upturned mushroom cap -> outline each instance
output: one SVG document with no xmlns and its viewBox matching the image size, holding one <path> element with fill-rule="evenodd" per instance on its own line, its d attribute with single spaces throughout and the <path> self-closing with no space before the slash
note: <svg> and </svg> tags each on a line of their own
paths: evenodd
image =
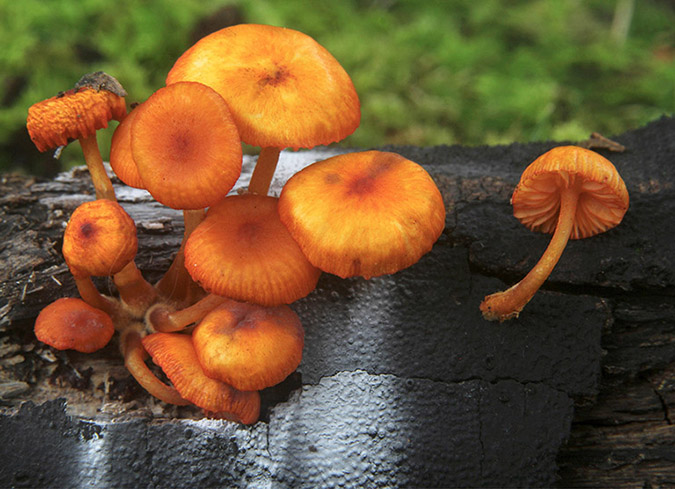
<svg viewBox="0 0 675 489">
<path fill-rule="evenodd" d="M 38 340 L 60 350 L 72 349 L 85 353 L 90 353 L 98 350 L 107 345 L 114 333 L 113 320 L 104 312 L 90 306 L 81 299 L 73 298 L 61 298 L 45 307 L 37 317 L 34 330 Z"/>
<path fill-rule="evenodd" d="M 353 132 L 360 123 L 360 104 L 351 79 L 333 56 L 312 38 L 295 30 L 265 25 L 241 24 L 220 30 L 205 37 L 185 52 L 176 62 L 167 77 L 167 85 L 182 81 L 198 81 L 214 88 L 226 101 L 231 110 L 243 141 L 254 146 L 308 148 L 341 140 Z"/>
<path fill-rule="evenodd" d="M 288 304 L 309 294 L 316 286 L 321 271 L 311 265 L 280 220 L 277 211 L 277 198 L 251 194 L 228 196 L 208 210 L 206 219 L 192 232 L 185 245 L 185 266 L 192 278 L 208 292 L 238 300 L 269 306 Z"/>
<path fill-rule="evenodd" d="M 120 121 L 126 116 L 126 107 L 124 97 L 107 90 L 84 86 L 66 91 L 31 106 L 28 111 L 27 128 L 32 141 L 40 152 L 60 146 L 65 146 L 72 140 L 90 137 L 99 129 L 106 128 L 111 118 Z"/>
<path fill-rule="evenodd" d="M 193 341 L 199 360 L 207 375 L 231 385 L 240 390 L 260 390 L 279 383 L 295 370 L 301 361 L 304 342 L 304 331 L 297 315 L 287 306 L 267 308 L 251 304 L 229 301 L 210 312 L 199 324 L 193 333 Z"/>
<path fill-rule="evenodd" d="M 112 137 L 110 155 L 110 164 L 115 174 L 128 186 L 141 189 L 145 188 L 132 154 L 131 147 L 131 125 L 137 113 L 137 107 L 130 111 L 124 119 L 115 130 Z"/>
<path fill-rule="evenodd" d="M 594 151 L 575 146 L 560 146 L 552 149 L 539 157 L 527 167 L 514 191 L 511 201 L 515 217 L 531 230 L 552 234 L 557 225 L 560 208 L 560 192 L 562 188 L 570 185 L 570 181 L 577 179 L 581 180 L 581 189 L 570 239 L 577 239 L 589 237 L 615 227 L 621 221 L 629 206 L 629 196 L 624 182 L 612 163 Z"/>
<path fill-rule="evenodd" d="M 430 250 L 442 232 L 445 222 L 445 208 L 441 194 L 429 174 L 419 165 L 395 153 L 370 151 L 340 155 L 310 165 L 294 175 L 283 188 L 279 201 L 279 213 L 281 219 L 312 264 L 324 271 L 343 277 L 359 276 L 370 277 L 393 273 L 415 263 Z"/>
<path fill-rule="evenodd" d="M 106 276 L 116 274 L 135 258 L 138 245 L 135 222 L 117 202 L 105 199 L 99 199 L 94 201 L 83 203 L 74 211 L 68 223 L 64 234 L 63 255 L 73 275 L 81 277 L 88 276 Z"/>
<path fill-rule="evenodd" d="M 203 84 L 192 82 L 181 82 L 158 90 L 136 109 L 137 113 L 131 125 L 131 143 L 132 155 L 144 186 L 156 200 L 165 205 L 177 209 L 198 209 L 207 207 L 225 197 L 240 175 L 242 160 L 242 150 L 238 132 L 226 103 L 217 92 Z"/>
<path fill-rule="evenodd" d="M 260 397 L 257 391 L 240 391 L 224 383 L 206 376 L 197 358 L 191 337 L 185 334 L 165 333 L 154 333 L 143 338 L 142 344 L 157 365 L 159 365 L 183 398 L 208 411 L 219 413 L 225 412 L 233 414 L 241 422 L 245 424 L 252 424 L 258 419 L 260 406 Z"/>
</svg>

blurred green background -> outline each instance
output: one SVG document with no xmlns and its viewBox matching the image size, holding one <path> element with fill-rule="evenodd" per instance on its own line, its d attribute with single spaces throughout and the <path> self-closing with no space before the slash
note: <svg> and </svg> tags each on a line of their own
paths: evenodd
<svg viewBox="0 0 675 489">
<path fill-rule="evenodd" d="M 28 106 L 71 87 L 83 73 L 103 70 L 116 77 L 130 93 L 126 102 L 142 101 L 164 84 L 165 77 L 177 57 L 200 37 L 225 26 L 241 22 L 264 23 L 294 28 L 312 36 L 336 57 L 352 77 L 362 103 L 362 126 L 342 144 L 363 149 L 388 144 L 436 145 L 441 144 L 480 145 L 540 140 L 579 141 L 595 130 L 609 137 L 675 111 L 675 7 L 671 0 L 454 0 L 440 1 L 406 0 L 277 1 L 265 0 L 0 0 L 0 171 L 14 171 L 47 176 L 67 166 L 82 162 L 79 144 L 66 147 L 59 162 L 37 151 L 26 134 L 25 122 Z M 113 122 L 110 129 L 98 132 L 103 155 L 107 160 Z"/>
</svg>

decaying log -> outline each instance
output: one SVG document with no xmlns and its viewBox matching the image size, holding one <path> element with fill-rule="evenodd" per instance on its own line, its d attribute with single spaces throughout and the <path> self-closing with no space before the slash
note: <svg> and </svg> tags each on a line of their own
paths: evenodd
<svg viewBox="0 0 675 489">
<path fill-rule="evenodd" d="M 0 458 L 0 486 L 69 486 L 74 484 L 134 486 L 412 487 L 549 486 L 566 487 L 671 487 L 675 485 L 675 239 L 675 119 L 664 118 L 615 138 L 626 150 L 617 154 L 598 150 L 613 162 L 627 183 L 632 206 L 618 228 L 590 239 L 571 242 L 549 280 L 517 320 L 499 324 L 484 322 L 477 308 L 483 296 L 516 282 L 535 264 L 549 237 L 529 232 L 512 217 L 509 197 L 524 167 L 555 143 L 516 144 L 500 147 L 387 147 L 423 165 L 439 184 L 448 210 L 445 232 L 432 251 L 411 268 L 389 277 L 342 280 L 324 273 L 315 292 L 293 305 L 307 330 L 303 364 L 283 384 L 263 392 L 262 421 L 250 427 L 205 419 L 197 409 L 168 407 L 147 396 L 125 372 L 114 344 L 91 356 L 51 350 L 33 339 L 32 324 L 40 309 L 58 297 L 77 295 L 60 253 L 63 228 L 74 207 L 95 197 L 85 171 L 77 169 L 48 182 L 9 174 L 0 180 L 0 298 Z M 150 280 L 157 280 L 169 264 L 182 234 L 181 215 L 150 200 L 147 194 L 115 184 L 119 200 L 136 221 L 139 232 L 139 267 Z M 334 153 L 327 152 L 282 153 L 276 189 L 298 168 Z M 108 280 L 97 282 L 102 291 L 114 291 Z M 247 159 L 242 185 L 253 163 Z"/>
</svg>

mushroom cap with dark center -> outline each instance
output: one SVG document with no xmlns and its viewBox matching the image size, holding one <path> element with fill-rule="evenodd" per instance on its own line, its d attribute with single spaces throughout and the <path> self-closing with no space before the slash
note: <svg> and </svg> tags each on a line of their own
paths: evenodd
<svg viewBox="0 0 675 489">
<path fill-rule="evenodd" d="M 88 87 L 82 87 L 69 90 L 58 95 L 32 105 L 28 110 L 27 127 L 31 139 L 39 151 L 43 152 L 61 146 L 65 146 L 72 140 L 89 137 L 95 134 L 98 129 L 106 128 L 109 121 L 113 119 L 121 121 L 126 116 L 126 107 L 124 98 L 105 89 L 99 90 Z"/>
<path fill-rule="evenodd" d="M 527 167 L 514 191 L 511 201 L 515 217 L 531 230 L 547 233 L 553 233 L 557 225 L 560 208 L 560 190 L 575 180 L 581 181 L 581 192 L 578 200 L 574 224 L 570 239 L 586 238 L 613 228 L 621 221 L 629 205 L 629 197 L 625 184 L 613 164 L 596 152 L 575 146 L 560 146 L 543 154 Z"/>
<path fill-rule="evenodd" d="M 206 376 L 198 360 L 193 344 L 192 339 L 189 335 L 173 333 L 154 333 L 143 338 L 142 343 L 156 364 L 160 366 L 181 396 L 183 398 L 208 411 L 219 413 L 225 412 L 234 414 L 238 420 L 245 424 L 255 423 L 259 415 L 260 405 L 260 397 L 257 391 L 240 391 L 227 384 Z"/>
<path fill-rule="evenodd" d="M 351 79 L 333 56 L 312 38 L 296 30 L 265 25 L 241 24 L 220 30 L 201 39 L 178 59 L 168 75 L 167 84 L 189 80 L 201 82 L 212 87 L 225 98 L 232 112 L 243 141 L 249 144 L 262 147 L 278 147 L 309 148 L 342 140 L 358 127 L 360 120 L 360 104 Z"/>
<path fill-rule="evenodd" d="M 229 196 L 209 209 L 206 218 L 190 235 L 185 246 L 185 266 L 192 278 L 208 292 L 240 301 L 245 301 L 268 306 L 287 304 L 306 296 L 315 288 L 320 272 L 307 259 L 280 220 L 277 211 L 277 198 L 251 194 Z"/>
<path fill-rule="evenodd" d="M 127 185 L 135 188 L 144 189 L 145 187 L 139 173 L 131 151 L 131 126 L 137 112 L 137 107 L 130 111 L 122 122 L 118 126 L 114 132 L 111 143 L 110 158 L 110 164 L 115 174 Z"/>
<path fill-rule="evenodd" d="M 135 222 L 117 202 L 105 199 L 99 199 L 94 201 L 82 203 L 73 213 L 68 223 L 64 234 L 63 249 L 63 255 L 72 273 L 77 276 L 107 276 L 116 274 L 135 258 L 138 244 Z"/>
<path fill-rule="evenodd" d="M 297 315 L 287 306 L 268 308 L 252 304 L 229 301 L 210 312 L 199 324 L 193 333 L 193 341 L 198 358 L 207 375 L 231 385 L 240 390 L 260 390 L 279 383 L 295 370 L 301 361 L 304 342 L 304 331 Z"/>
<path fill-rule="evenodd" d="M 35 333 L 38 340 L 60 350 L 70 349 L 86 353 L 97 351 L 107 345 L 114 333 L 114 327 L 112 319 L 104 312 L 89 305 L 81 299 L 75 298 L 61 298 L 43 308 L 36 320 L 35 327 Z"/>
<path fill-rule="evenodd" d="M 279 201 L 280 217 L 311 263 L 322 270 L 342 277 L 359 276 L 370 277 L 393 273 L 415 263 L 430 250 L 445 226 L 445 208 L 441 194 L 429 174 L 419 165 L 395 153 L 368 151 L 336 156 L 310 165 L 294 175 L 283 188 Z"/>
<path fill-rule="evenodd" d="M 226 103 L 217 92 L 203 84 L 192 82 L 180 82 L 158 90 L 137 108 L 131 127 L 131 141 L 132 157 L 137 166 L 138 172 L 145 187 L 158 202 L 176 209 L 198 209 L 208 207 L 226 196 L 240 175 L 242 160 L 242 150 L 238 132 Z"/>
</svg>

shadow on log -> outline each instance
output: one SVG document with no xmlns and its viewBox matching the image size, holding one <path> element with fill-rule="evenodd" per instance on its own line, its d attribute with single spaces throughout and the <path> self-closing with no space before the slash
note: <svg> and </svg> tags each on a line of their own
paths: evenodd
<svg viewBox="0 0 675 489">
<path fill-rule="evenodd" d="M 509 197 L 524 168 L 554 143 L 515 144 L 501 147 L 387 147 L 423 165 L 436 180 L 447 206 L 446 230 L 434 249 L 417 264 L 391 277 L 343 280 L 324 273 L 315 292 L 292 306 L 303 320 L 307 341 L 301 367 L 279 386 L 263 391 L 262 421 L 248 427 L 205 418 L 196 409 L 166 406 L 145 394 L 126 373 L 114 344 L 93 355 L 53 351 L 33 339 L 32 324 L 41 308 L 59 297 L 77 295 L 60 252 L 64 224 L 77 204 L 94 198 L 86 173 L 78 169 L 46 182 L 7 174 L 1 180 L 0 319 L 0 429 L 0 486 L 105 486 L 442 487 L 547 486 L 570 487 L 672 487 L 675 483 L 674 415 L 675 397 L 675 218 L 675 120 L 666 118 L 615 138 L 627 151 L 603 154 L 614 163 L 627 184 L 632 202 L 622 224 L 606 233 L 569 244 L 553 274 L 517 320 L 499 324 L 484 322 L 477 307 L 484 296 L 516 282 L 536 263 L 550 237 L 529 232 L 512 217 Z M 138 225 L 140 246 L 137 262 L 148 279 L 155 281 L 168 266 L 182 234 L 181 215 L 152 201 L 146 193 L 116 185 L 119 200 Z M 335 153 L 313 151 L 282 154 L 276 190 L 294 170 Z M 109 282 L 99 281 L 101 291 L 113 290 Z"/>
</svg>

